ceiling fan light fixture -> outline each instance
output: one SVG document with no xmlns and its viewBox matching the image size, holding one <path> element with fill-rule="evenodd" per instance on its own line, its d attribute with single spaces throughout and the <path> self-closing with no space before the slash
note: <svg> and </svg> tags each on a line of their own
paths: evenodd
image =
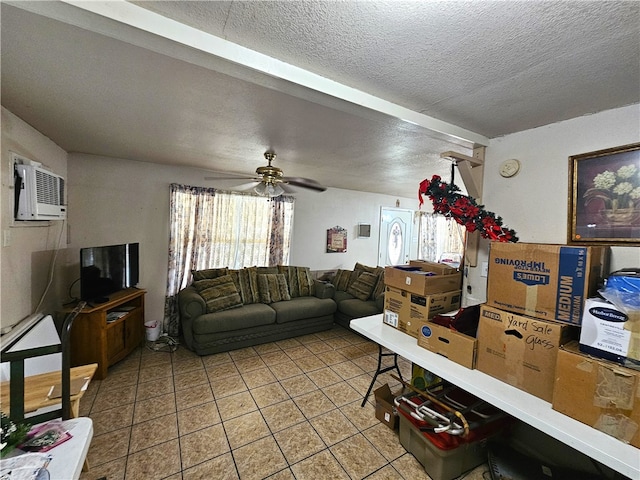
<svg viewBox="0 0 640 480">
<path fill-rule="evenodd" d="M 261 182 L 253 189 L 259 195 L 271 198 L 278 197 L 284 193 L 284 189 L 280 185 L 276 184 L 267 183 Z"/>
</svg>

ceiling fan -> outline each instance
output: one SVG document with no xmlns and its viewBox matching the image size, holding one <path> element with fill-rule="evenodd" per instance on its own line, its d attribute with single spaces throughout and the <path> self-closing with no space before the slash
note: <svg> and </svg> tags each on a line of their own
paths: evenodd
<svg viewBox="0 0 640 480">
<path fill-rule="evenodd" d="M 295 190 L 288 187 L 292 186 L 304 188 L 320 192 L 325 191 L 326 187 L 311 179 L 299 177 L 285 177 L 283 172 L 279 167 L 272 166 L 272 161 L 277 157 L 274 152 L 267 151 L 263 154 L 269 165 L 256 168 L 256 176 L 224 177 L 206 177 L 207 180 L 228 180 L 237 179 L 252 180 L 252 183 L 259 182 L 254 187 L 254 191 L 260 195 L 270 197 L 276 197 L 284 193 L 293 193 Z M 249 185 L 243 185 L 240 187 L 246 187 Z"/>
</svg>

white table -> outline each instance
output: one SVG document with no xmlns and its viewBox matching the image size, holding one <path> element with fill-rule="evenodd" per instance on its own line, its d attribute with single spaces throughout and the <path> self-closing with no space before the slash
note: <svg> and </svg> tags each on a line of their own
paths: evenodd
<svg viewBox="0 0 640 480">
<path fill-rule="evenodd" d="M 382 314 L 352 320 L 350 326 L 353 330 L 420 366 L 428 370 L 554 438 L 572 447 L 599 462 L 632 479 L 640 479 L 640 449 L 624 443 L 589 426 L 575 420 L 552 409 L 550 403 L 509 385 L 477 370 L 471 370 L 418 346 L 416 339 L 390 326 L 383 324 Z"/>
</svg>

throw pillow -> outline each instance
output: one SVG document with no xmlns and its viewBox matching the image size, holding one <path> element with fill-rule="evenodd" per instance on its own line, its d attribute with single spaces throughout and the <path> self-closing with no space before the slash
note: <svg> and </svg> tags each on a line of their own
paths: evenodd
<svg viewBox="0 0 640 480">
<path fill-rule="evenodd" d="M 385 271 L 383 267 L 378 267 L 377 278 L 378 279 L 370 298 L 371 300 L 375 300 L 381 295 L 385 292 L 384 273 Z"/>
<path fill-rule="evenodd" d="M 337 291 L 346 291 L 349 286 L 350 282 L 350 277 L 353 272 L 348 270 L 338 269 L 332 281 L 332 282 L 335 287 Z"/>
<path fill-rule="evenodd" d="M 287 281 L 291 298 L 310 296 L 313 292 L 313 288 L 314 282 L 309 267 L 303 267 L 279 265 L 278 268 L 279 273 L 285 274 Z"/>
<path fill-rule="evenodd" d="M 291 299 L 285 275 L 283 274 L 261 274 L 257 276 L 258 278 L 258 287 L 260 298 L 260 302 L 267 304 Z"/>
<path fill-rule="evenodd" d="M 377 272 L 378 267 L 372 267 L 361 264 L 357 262 L 354 267 L 354 271 L 366 272 L 376 274 Z"/>
<path fill-rule="evenodd" d="M 367 300 L 370 296 L 375 286 L 378 279 L 376 275 L 367 272 L 363 272 L 353 284 L 347 289 L 347 293 L 361 300 Z"/>
<path fill-rule="evenodd" d="M 227 266 L 222 268 L 216 268 L 200 270 L 192 270 L 193 282 L 206 279 L 214 279 L 224 275 L 228 274 L 228 270 Z"/>
<path fill-rule="evenodd" d="M 242 300 L 230 275 L 224 275 L 213 279 L 207 279 L 194 282 L 194 286 L 199 293 L 204 298 L 207 308 L 207 313 L 211 313 L 219 311 L 242 306 Z"/>
<path fill-rule="evenodd" d="M 246 268 L 238 270 L 232 270 L 228 273 L 232 276 L 236 287 L 242 298 L 243 304 L 253 304 L 259 302 L 259 295 L 257 283 L 257 276 L 254 269 L 250 268 Z"/>
</svg>

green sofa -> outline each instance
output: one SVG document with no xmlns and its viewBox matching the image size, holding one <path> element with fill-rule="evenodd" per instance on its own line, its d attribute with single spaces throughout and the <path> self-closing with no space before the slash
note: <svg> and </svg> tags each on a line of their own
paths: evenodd
<svg viewBox="0 0 640 480">
<path fill-rule="evenodd" d="M 239 270 L 217 269 L 193 272 L 194 282 L 177 294 L 183 339 L 186 347 L 200 355 L 207 355 L 308 334 L 332 328 L 337 305 L 333 299 L 335 288 L 331 283 L 314 280 L 306 267 L 279 266 L 275 267 L 252 267 Z"/>
</svg>

